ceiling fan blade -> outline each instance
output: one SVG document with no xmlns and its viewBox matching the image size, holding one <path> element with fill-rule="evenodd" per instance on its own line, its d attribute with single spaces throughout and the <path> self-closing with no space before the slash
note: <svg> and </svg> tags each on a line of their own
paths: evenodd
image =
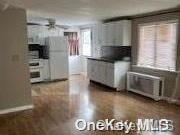
<svg viewBox="0 0 180 135">
<path fill-rule="evenodd" d="M 56 25 L 56 27 L 64 29 L 69 29 L 70 27 L 71 26 L 63 25 Z"/>
<path fill-rule="evenodd" d="M 44 26 L 42 24 L 29 22 L 28 21 L 27 25 L 38 26 Z"/>
</svg>

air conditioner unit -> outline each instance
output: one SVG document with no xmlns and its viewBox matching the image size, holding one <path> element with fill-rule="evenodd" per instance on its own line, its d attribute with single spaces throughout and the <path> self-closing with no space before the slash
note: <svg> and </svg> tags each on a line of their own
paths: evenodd
<svg viewBox="0 0 180 135">
<path fill-rule="evenodd" d="M 143 74 L 135 72 L 128 72 L 127 75 L 127 90 L 130 91 L 146 96 L 151 98 L 157 101 L 161 99 L 163 95 L 164 89 L 164 78 L 155 76 L 147 75 L 148 74 Z"/>
</svg>

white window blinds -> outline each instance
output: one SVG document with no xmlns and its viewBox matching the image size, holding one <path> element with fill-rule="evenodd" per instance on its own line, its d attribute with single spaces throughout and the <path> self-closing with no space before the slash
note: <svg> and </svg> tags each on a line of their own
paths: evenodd
<svg viewBox="0 0 180 135">
<path fill-rule="evenodd" d="M 161 23 L 148 25 L 144 25 L 139 27 L 139 43 L 138 60 L 138 64 L 139 66 L 150 67 L 168 70 L 175 70 L 176 68 L 176 51 L 177 47 L 176 42 L 177 36 L 176 38 L 177 30 L 177 23 L 172 22 L 168 22 L 166 23 L 165 22 Z"/>
</svg>

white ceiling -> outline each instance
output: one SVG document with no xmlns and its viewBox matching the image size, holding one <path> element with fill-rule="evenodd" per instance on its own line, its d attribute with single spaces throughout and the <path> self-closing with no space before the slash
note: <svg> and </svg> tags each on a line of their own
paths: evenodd
<svg viewBox="0 0 180 135">
<path fill-rule="evenodd" d="M 58 24 L 67 25 L 83 25 L 93 23 L 100 20 L 119 16 L 125 16 L 132 15 L 149 12 L 164 9 L 175 7 L 175 6 L 180 5 L 180 0 L 3 0 L 5 1 L 12 5 L 13 5 L 27 9 L 28 17 L 28 21 L 34 22 L 45 23 L 46 23 L 45 17 L 46 18 L 54 18 L 56 19 Z"/>
</svg>

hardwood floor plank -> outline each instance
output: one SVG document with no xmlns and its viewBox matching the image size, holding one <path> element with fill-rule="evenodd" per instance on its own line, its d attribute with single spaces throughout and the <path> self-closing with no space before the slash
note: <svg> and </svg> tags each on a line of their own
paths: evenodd
<svg viewBox="0 0 180 135">
<path fill-rule="evenodd" d="M 108 119 L 124 120 L 135 121 L 139 118 L 146 118 L 161 119 L 166 118 L 174 121 L 175 130 L 172 132 L 155 132 L 144 132 L 138 133 L 134 132 L 130 132 L 130 135 L 150 135 L 154 134 L 161 135 L 180 135 L 180 129 L 177 128 L 180 126 L 180 106 L 178 106 L 161 101 L 160 102 L 156 102 L 151 99 L 129 92 L 117 92 L 112 89 L 100 86 L 96 84 L 90 83 L 88 79 L 84 76 L 71 76 L 69 81 L 56 82 L 40 84 L 36 84 L 32 86 L 33 96 L 33 100 L 35 108 L 32 110 L 9 114 L 0 116 L 0 135 L 125 135 L 125 132 L 115 131 L 78 131 L 75 127 L 75 122 L 78 118 L 87 120 L 88 121 L 94 121 Z"/>
</svg>

